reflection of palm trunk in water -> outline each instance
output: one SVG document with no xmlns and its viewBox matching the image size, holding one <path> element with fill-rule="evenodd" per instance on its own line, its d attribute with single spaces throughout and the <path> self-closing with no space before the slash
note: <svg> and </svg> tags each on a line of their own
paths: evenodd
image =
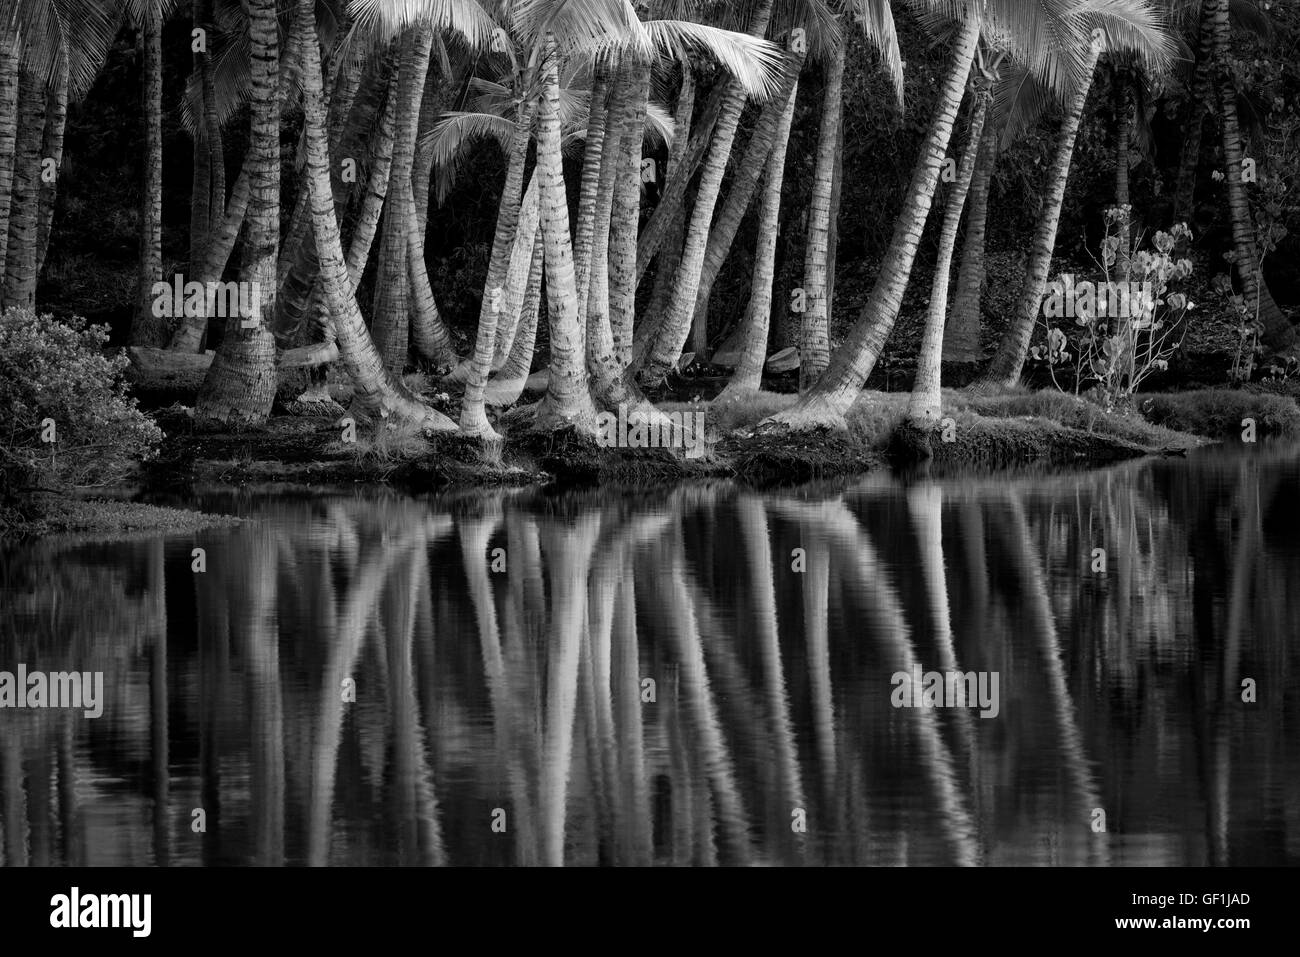
<svg viewBox="0 0 1300 957">
<path fill-rule="evenodd" d="M 250 730 L 251 800 L 255 816 L 253 826 L 256 865 L 275 866 L 284 864 L 285 782 L 284 743 L 284 712 L 280 678 L 278 629 L 276 623 L 278 566 L 276 543 L 265 529 L 254 527 L 249 533 L 237 532 L 234 540 L 243 544 L 238 550 L 240 561 L 230 582 L 234 587 L 228 594 L 232 614 L 230 622 L 234 644 L 248 664 L 247 674 Z"/>
<path fill-rule="evenodd" d="M 417 609 L 422 591 L 428 584 L 427 556 L 423 545 L 418 545 L 411 553 L 406 577 L 392 574 L 383 593 L 382 612 L 375 623 L 385 640 L 388 676 L 387 695 L 394 741 L 393 782 L 388 795 L 395 805 L 394 819 L 401 830 L 398 842 L 400 864 L 418 863 L 428 866 L 441 866 L 444 862 L 444 849 L 437 817 L 438 808 L 417 701 L 412 650 Z"/>
<path fill-rule="evenodd" d="M 319 724 L 316 729 L 312 762 L 311 806 L 309 812 L 307 861 L 312 867 L 329 864 L 329 833 L 343 715 L 342 681 L 353 673 L 359 652 L 385 581 L 394 566 L 414 545 L 425 546 L 424 535 L 416 535 L 391 542 L 375 541 L 370 548 L 360 548 L 357 563 L 360 568 L 337 616 L 328 629 L 324 640 L 330 651 L 320 686 Z"/>
<path fill-rule="evenodd" d="M 537 862 L 535 815 L 525 770 L 520 761 L 520 713 L 516 699 L 510 689 L 501 647 L 496 607 L 487 571 L 489 559 L 487 545 L 497 523 L 494 519 L 464 519 L 458 525 L 462 559 L 468 580 L 470 597 L 477 622 L 481 653 L 492 712 L 495 753 L 503 765 L 511 802 L 508 832 L 514 834 L 515 862 L 522 866 L 534 866 Z M 510 573 L 518 577 L 520 571 L 514 568 Z"/>
<path fill-rule="evenodd" d="M 802 856 L 804 845 L 802 839 L 795 839 L 791 827 L 792 813 L 796 808 L 806 810 L 796 748 L 792 731 L 779 640 L 768 526 L 762 501 L 752 496 L 743 496 L 737 504 L 743 540 L 749 559 L 751 594 L 758 625 L 758 643 L 762 662 L 767 707 L 772 725 L 775 762 L 782 800 L 771 826 L 797 856 Z"/>
<path fill-rule="evenodd" d="M 546 529 L 541 539 L 552 586 L 552 614 L 548 645 L 546 713 L 542 772 L 541 811 L 543 842 L 543 863 L 552 866 L 563 866 L 568 784 L 572 754 L 581 632 L 585 623 L 586 583 L 593 548 L 599 528 L 599 518 L 590 515 L 575 521 L 568 528 L 557 520 Z"/>
<path fill-rule="evenodd" d="M 710 683 L 696 618 L 697 590 L 686 581 L 684 557 L 681 542 L 661 545 L 660 560 L 653 563 L 655 574 L 645 576 L 654 583 L 656 594 L 654 603 L 663 617 L 664 627 L 670 635 L 680 663 L 679 681 L 690 718 L 695 746 L 699 751 L 705 775 L 711 787 L 721 833 L 723 851 L 730 856 L 722 863 L 748 863 L 752 852 L 744 810 L 737 789 L 734 769 L 724 739 Z"/>
<path fill-rule="evenodd" d="M 865 611 L 875 625 L 872 631 L 882 639 L 887 661 L 894 672 L 912 673 L 920 664 L 909 636 L 909 629 L 898 597 L 886 577 L 869 538 L 849 509 L 841 501 L 837 510 L 828 509 L 822 534 L 841 551 L 841 559 L 854 573 L 851 577 L 866 593 Z M 965 805 L 951 757 L 941 735 L 933 709 L 914 709 L 915 718 L 911 723 L 921 749 L 921 756 L 951 851 L 958 865 L 969 866 L 978 863 L 977 829 Z"/>
<path fill-rule="evenodd" d="M 1056 628 L 1043 570 L 1033 544 L 1021 501 L 1013 494 L 1009 501 L 1009 538 L 1007 550 L 1020 592 L 1026 599 L 1026 609 L 1033 631 L 1037 635 L 1043 657 L 1051 702 L 1051 713 L 1055 724 L 1061 752 L 1066 759 L 1066 769 L 1079 815 L 1077 825 L 1090 834 L 1093 809 L 1102 809 L 1080 732 L 1074 714 L 1074 709 L 1061 660 Z M 1095 853 L 1102 864 L 1109 864 L 1109 846 L 1103 833 L 1090 846 L 1090 857 Z"/>
<path fill-rule="evenodd" d="M 163 562 L 164 558 L 163 540 L 159 538 L 149 543 L 148 584 L 151 603 L 153 607 L 150 619 L 155 625 L 152 641 L 150 694 L 151 708 L 151 747 L 152 761 L 154 854 L 156 866 L 167 866 L 170 860 L 170 836 L 168 814 L 169 782 L 169 750 L 167 672 L 167 643 Z"/>
<path fill-rule="evenodd" d="M 907 493 L 907 505 L 916 531 L 922 564 L 922 575 L 942 671 L 952 673 L 961 672 L 953 641 L 942 537 L 942 509 L 943 493 L 937 484 L 911 487 Z M 975 733 L 969 703 L 965 701 L 954 717 L 956 733 L 965 756 L 971 793 L 976 804 L 976 817 L 978 822 L 981 790 L 975 751 Z"/>
<path fill-rule="evenodd" d="M 3 797 L 3 845 L 4 857 L 0 864 L 12 867 L 28 866 L 26 831 L 27 810 L 22 767 L 22 735 L 12 732 L 0 737 L 0 793 Z"/>
</svg>

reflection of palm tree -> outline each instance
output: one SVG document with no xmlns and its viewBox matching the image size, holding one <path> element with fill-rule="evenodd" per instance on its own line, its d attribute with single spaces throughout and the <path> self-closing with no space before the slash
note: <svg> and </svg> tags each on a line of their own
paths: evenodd
<svg viewBox="0 0 1300 957">
<path fill-rule="evenodd" d="M 1008 551 L 1021 593 L 1027 597 L 1026 610 L 1042 652 L 1051 701 L 1051 714 L 1056 726 L 1060 750 L 1066 759 L 1066 774 L 1072 786 L 1077 811 L 1081 814 L 1081 827 L 1088 827 L 1091 813 L 1101 805 L 1077 722 L 1061 659 L 1056 627 L 1042 567 L 1033 544 L 1020 499 L 1013 492 L 1008 509 L 1010 539 Z M 1103 863 L 1109 863 L 1107 840 L 1103 835 L 1093 846 Z"/>
</svg>

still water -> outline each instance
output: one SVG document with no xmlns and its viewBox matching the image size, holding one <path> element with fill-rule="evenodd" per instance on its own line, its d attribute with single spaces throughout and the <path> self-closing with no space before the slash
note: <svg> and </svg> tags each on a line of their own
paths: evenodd
<svg viewBox="0 0 1300 957">
<path fill-rule="evenodd" d="M 119 541 L 45 541 L 0 549 L 0 671 L 103 672 L 102 716 L 71 709 L 0 708 L 0 862 L 6 865 L 445 864 L 1235 864 L 1300 864 L 1300 448 L 1205 449 L 1186 460 L 1149 460 L 1089 473 L 903 482 L 886 477 L 762 494 L 721 482 L 650 493 L 510 491 L 415 499 L 380 490 L 299 498 L 260 492 L 197 495 L 188 504 L 247 517 L 237 528 Z M 903 687 L 930 672 L 971 674 L 972 701 L 930 697 L 942 707 L 904 707 Z"/>
</svg>

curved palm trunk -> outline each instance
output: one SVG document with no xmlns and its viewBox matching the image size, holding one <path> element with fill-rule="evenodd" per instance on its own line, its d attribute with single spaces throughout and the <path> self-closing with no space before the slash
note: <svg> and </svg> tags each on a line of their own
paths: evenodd
<svg viewBox="0 0 1300 957">
<path fill-rule="evenodd" d="M 707 322 L 711 292 L 755 193 L 758 181 L 766 167 L 786 111 L 787 94 L 797 84 L 804 56 L 800 54 L 788 65 L 781 91 L 764 105 L 742 160 L 733 173 L 726 199 L 710 231 L 692 323 L 692 349 L 702 357 L 708 349 Z M 666 313 L 666 309 L 658 314 L 651 312 L 651 319 L 659 318 Z"/>
<path fill-rule="evenodd" d="M 708 237 L 737 128 L 747 95 L 737 81 L 728 79 L 723 103 L 699 182 L 670 302 L 657 334 L 641 354 L 632 356 L 632 367 L 641 385 L 657 385 L 676 363 L 689 334 L 702 274 Z M 760 0 L 750 27 L 750 34 L 761 37 L 766 31 L 772 8 L 772 0 Z"/>
<path fill-rule="evenodd" d="M 540 221 L 540 192 L 538 180 L 534 175 L 530 181 L 521 204 L 520 217 L 510 254 L 502 298 L 502 308 L 491 365 L 492 372 L 497 372 L 504 366 L 512 350 L 528 288 L 533 253 L 538 241 Z"/>
<path fill-rule="evenodd" d="M 0 287 L 6 270 L 11 205 L 15 183 L 15 153 L 19 121 L 20 53 L 19 43 L 16 33 L 7 32 L 0 40 Z M 0 288 L 0 300 L 4 290 Z"/>
<path fill-rule="evenodd" d="M 882 269 L 859 319 L 817 383 L 805 392 L 797 404 L 772 420 L 798 429 L 828 424 L 843 426 L 845 414 L 857 398 L 895 322 L 936 187 L 976 49 L 980 30 L 977 18 L 968 19 L 953 44 L 952 59 L 940 93 L 937 107 L 912 178 L 904 207 L 898 218 Z"/>
<path fill-rule="evenodd" d="M 353 382 L 356 398 L 363 409 L 382 418 L 395 418 L 415 423 L 428 430 L 455 430 L 453 421 L 419 402 L 387 373 L 362 319 L 343 255 L 330 178 L 330 166 L 318 44 L 316 40 L 314 10 L 311 0 L 298 0 L 298 16 L 303 19 L 308 39 L 303 45 L 303 105 L 307 147 L 307 180 L 311 194 L 313 231 L 320 259 L 324 298 L 332 316 L 344 365 Z"/>
<path fill-rule="evenodd" d="M 688 62 L 682 64 L 682 77 L 674 113 L 674 137 L 665 166 L 659 175 L 664 189 L 677 178 L 689 141 L 696 100 L 696 84 Z M 684 212 L 679 206 L 671 217 L 666 236 L 667 246 L 659 257 L 651 298 L 647 313 L 649 317 L 661 316 L 666 310 L 671 294 L 672 284 L 680 258 L 681 246 L 684 241 L 685 221 Z M 634 341 L 640 341 L 651 324 L 643 321 L 634 329 Z M 638 250 L 638 267 L 641 254 Z M 658 213 L 657 208 L 651 219 Z"/>
<path fill-rule="evenodd" d="M 374 343 L 391 375 L 400 376 L 406 365 L 410 343 L 408 262 L 409 228 L 415 217 L 410 186 L 419 113 L 429 65 L 434 33 L 429 22 L 420 22 L 410 27 L 403 39 L 401 67 L 398 76 L 398 99 L 390 183 L 381 235 L 380 257 L 371 327 Z"/>
<path fill-rule="evenodd" d="M 767 161 L 766 178 L 759 214 L 756 249 L 749 300 L 744 320 L 744 345 L 740 361 L 723 395 L 744 389 L 759 389 L 766 356 L 772 304 L 772 291 L 775 274 L 776 248 L 779 229 L 781 196 L 787 148 L 797 97 L 798 83 L 797 78 L 785 100 L 772 149 Z"/>
<path fill-rule="evenodd" d="M 829 292 L 828 255 L 832 224 L 831 219 L 836 163 L 841 147 L 840 129 L 842 121 L 842 91 L 847 39 L 836 44 L 827 67 L 817 155 L 809 204 L 804 274 L 805 310 L 802 317 L 799 348 L 800 363 L 799 386 L 804 391 L 820 378 L 830 361 L 829 332 Z"/>
<path fill-rule="evenodd" d="M 1237 95 L 1232 66 L 1231 35 L 1229 17 L 1230 0 L 1206 0 L 1215 6 L 1212 34 L 1213 68 L 1220 104 L 1226 181 L 1237 271 L 1242 284 L 1245 300 L 1264 327 L 1263 341 L 1275 351 L 1290 348 L 1297 334 L 1274 300 L 1262 274 L 1262 258 L 1257 246 L 1257 238 L 1243 179 L 1243 149 L 1236 102 Z"/>
<path fill-rule="evenodd" d="M 520 320 L 509 355 L 501 368 L 490 380 L 485 391 L 485 403 L 496 407 L 513 405 L 521 396 L 531 369 L 541 302 L 544 253 L 544 246 L 541 232 L 536 232 L 525 296 L 520 311 Z"/>
<path fill-rule="evenodd" d="M 985 237 L 990 186 L 997 155 L 997 133 L 987 122 L 967 200 L 968 208 L 959 275 L 947 330 L 944 337 L 942 357 L 944 361 L 959 363 L 976 363 L 982 358 L 980 346 L 981 318 L 981 292 L 984 280 Z"/>
<path fill-rule="evenodd" d="M 586 336 L 586 360 L 596 396 L 608 400 L 623 381 L 623 367 L 617 362 L 610 316 L 610 248 L 615 191 L 619 180 L 621 145 L 627 130 L 625 121 L 631 106 L 632 91 L 627 70 L 623 68 L 614 78 L 605 123 L 606 144 L 602 144 L 602 156 L 594 199 L 590 275 L 587 292 L 579 300 L 579 314 Z"/>
<path fill-rule="evenodd" d="M 67 113 L 69 89 L 68 63 L 66 57 L 60 57 L 59 65 L 53 88 L 49 92 L 47 98 L 47 114 L 42 153 L 43 163 L 51 161 L 55 177 L 48 181 L 42 176 L 37 228 L 36 270 L 39 277 L 44 264 L 49 242 L 54 213 L 58 176 L 61 168 Z"/>
<path fill-rule="evenodd" d="M 1055 155 L 1044 189 L 1044 204 L 1034 235 L 1021 296 L 1015 312 L 1001 339 L 993 360 L 977 384 L 978 390 L 987 391 L 1014 386 L 1019 380 L 1045 291 L 1075 142 L 1100 52 L 1094 45 L 1084 66 L 1084 82 L 1074 90 L 1059 129 Z"/>
<path fill-rule="evenodd" d="M 659 202 L 638 239 L 637 279 L 639 283 L 666 239 L 674 222 L 684 215 L 688 187 L 708 151 L 717 122 L 721 116 L 729 89 L 727 82 L 720 82 L 715 85 L 699 115 L 698 130 L 690 138 L 671 176 L 667 178 Z"/>
<path fill-rule="evenodd" d="M 992 92 L 985 85 L 977 91 L 968 137 L 956 180 L 950 193 L 941 232 L 921 347 L 918 354 L 916 375 L 907 410 L 907 421 L 919 428 L 927 430 L 937 425 L 941 414 L 941 356 L 951 263 L 961 217 L 981 146 L 983 129 Z"/>
<path fill-rule="evenodd" d="M 5 307 L 34 308 L 37 277 L 36 268 L 36 245 L 37 217 L 40 189 L 42 135 L 44 126 L 45 93 L 40 79 L 24 68 L 20 71 L 19 90 L 19 115 L 14 158 L 14 179 L 11 204 L 5 279 Z"/>
<path fill-rule="evenodd" d="M 524 187 L 524 175 L 531 134 L 533 110 L 522 106 L 517 116 L 505 182 L 499 204 L 491 257 L 482 299 L 474 354 L 470 366 L 460 417 L 460 429 L 467 435 L 495 438 L 496 434 L 487 419 L 484 402 L 484 388 L 491 369 L 491 361 L 494 354 L 496 329 L 504 301 L 504 288 L 512 249 L 519 224 Z"/>
<path fill-rule="evenodd" d="M 269 328 L 274 313 L 280 228 L 279 69 L 279 40 L 275 0 L 257 0 L 249 5 L 249 27 L 251 70 L 250 192 L 244 265 L 240 280 L 251 288 L 252 307 L 250 315 L 227 316 L 224 337 L 205 378 L 195 406 L 195 417 L 225 422 L 260 424 L 268 418 L 276 390 L 275 343 Z"/>
<path fill-rule="evenodd" d="M 594 240 L 598 231 L 596 221 L 602 174 L 618 143 L 617 128 L 611 132 L 611 112 L 617 120 L 617 110 L 610 111 L 611 67 L 597 66 L 590 95 L 590 106 L 584 149 L 577 215 L 574 231 L 575 284 L 577 292 L 579 321 L 585 323 L 588 309 L 588 298 L 593 272 Z"/>
<path fill-rule="evenodd" d="M 554 39 L 550 37 L 542 65 L 542 88 L 538 100 L 537 165 L 541 194 L 541 229 L 544 243 L 551 358 L 547 391 L 537 410 L 535 423 L 538 428 L 555 429 L 570 425 L 585 431 L 594 426 L 594 409 L 588 387 L 584 326 L 578 321 L 576 287 L 567 198 L 563 174 L 559 109 L 558 65 Z"/>
</svg>

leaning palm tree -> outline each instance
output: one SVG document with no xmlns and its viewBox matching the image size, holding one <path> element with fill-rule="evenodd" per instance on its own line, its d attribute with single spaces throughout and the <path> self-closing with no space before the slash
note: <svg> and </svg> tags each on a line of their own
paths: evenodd
<svg viewBox="0 0 1300 957">
<path fill-rule="evenodd" d="M 1043 0 L 1030 4 L 1001 0 L 976 3 L 953 0 L 932 0 L 922 4 L 928 16 L 956 21 L 949 68 L 940 87 L 938 103 L 922 147 L 882 269 L 855 326 L 817 383 L 805 392 L 796 405 L 767 421 L 790 428 L 809 428 L 829 424 L 843 427 L 845 413 L 857 398 L 896 320 L 939 177 L 980 35 L 986 23 L 996 28 L 1014 55 L 1031 62 L 1035 52 L 1058 44 L 1080 18 L 1080 9 L 1106 0 Z"/>
<path fill-rule="evenodd" d="M 949 274 L 958 230 L 967 195 L 973 179 L 981 147 L 983 131 L 1002 54 L 991 49 L 986 56 L 982 46 L 977 52 L 976 65 L 971 84 L 973 102 L 967 140 L 955 180 L 950 191 L 943 221 L 915 377 L 906 415 L 906 422 L 915 429 L 926 431 L 938 424 L 940 417 L 940 374 L 945 322 L 948 305 Z"/>
<path fill-rule="evenodd" d="M 1075 84 L 1068 101 L 1044 193 L 1044 202 L 1033 239 L 1021 297 L 993 359 L 977 386 L 982 392 L 1011 386 L 1019 380 L 1046 287 L 1075 141 L 1097 65 L 1102 53 L 1108 51 L 1137 58 L 1151 74 L 1166 71 L 1178 48 L 1160 10 L 1149 0 L 1098 0 L 1088 5 L 1084 20 L 1089 29 L 1087 50 L 1078 59 Z"/>
</svg>

